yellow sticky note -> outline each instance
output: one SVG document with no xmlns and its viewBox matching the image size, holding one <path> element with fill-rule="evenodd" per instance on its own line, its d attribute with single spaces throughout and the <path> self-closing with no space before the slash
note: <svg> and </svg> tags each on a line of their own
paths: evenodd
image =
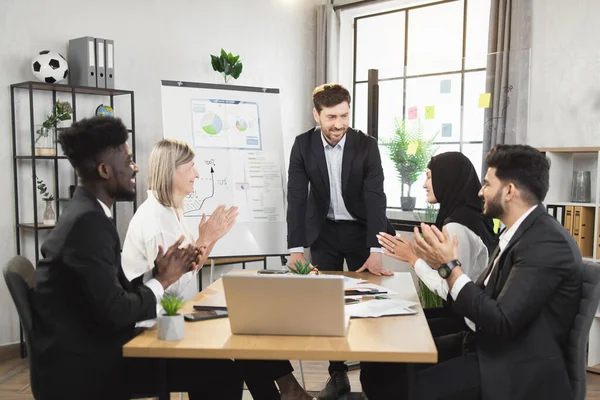
<svg viewBox="0 0 600 400">
<path fill-rule="evenodd" d="M 425 106 L 425 118 L 426 120 L 435 118 L 435 106 Z"/>
<path fill-rule="evenodd" d="M 491 99 L 491 93 L 481 93 L 479 99 L 478 108 L 488 108 L 490 107 Z"/>
<path fill-rule="evenodd" d="M 408 145 L 407 154 L 409 155 L 415 155 L 418 149 L 418 142 L 410 142 Z"/>
<path fill-rule="evenodd" d="M 499 219 L 493 219 L 494 228 L 493 229 L 495 233 L 498 233 L 500 228 L 501 222 Z"/>
</svg>

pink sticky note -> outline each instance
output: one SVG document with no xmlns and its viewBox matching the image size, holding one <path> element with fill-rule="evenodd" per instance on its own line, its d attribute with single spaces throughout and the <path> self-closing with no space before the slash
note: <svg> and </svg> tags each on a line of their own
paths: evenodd
<svg viewBox="0 0 600 400">
<path fill-rule="evenodd" d="M 417 118 L 417 107 L 410 107 L 408 110 L 408 118 L 409 120 L 413 120 Z"/>
</svg>

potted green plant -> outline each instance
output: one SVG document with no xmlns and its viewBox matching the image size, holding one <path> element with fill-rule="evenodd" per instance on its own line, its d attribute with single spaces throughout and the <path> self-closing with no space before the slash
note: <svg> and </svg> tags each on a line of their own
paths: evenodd
<svg viewBox="0 0 600 400">
<path fill-rule="evenodd" d="M 181 340 L 184 336 L 184 322 L 183 315 L 178 313 L 184 302 L 183 298 L 176 293 L 165 293 L 161 299 L 160 304 L 165 312 L 158 316 L 158 339 L 163 340 Z"/>
<path fill-rule="evenodd" d="M 36 132 L 37 134 L 35 141 L 35 155 L 42 156 L 56 156 L 56 131 L 58 123 L 71 119 L 72 108 L 69 102 L 56 101 L 53 106 L 51 114 L 47 115 L 45 120 Z"/>
<path fill-rule="evenodd" d="M 421 304 L 423 308 L 433 308 L 442 307 L 443 303 L 442 298 L 433 292 L 425 285 L 420 278 L 418 281 L 418 294 Z M 416 219 L 422 222 L 430 223 L 434 223 L 437 217 L 438 212 L 438 208 L 432 204 L 428 204 L 424 212 L 414 213 Z"/>
<path fill-rule="evenodd" d="M 402 183 L 401 190 L 401 206 L 403 211 L 411 211 L 415 208 L 416 198 L 411 196 L 411 187 L 425 170 L 428 163 L 435 151 L 434 142 L 435 136 L 428 140 L 424 138 L 424 128 L 420 121 L 417 121 L 414 129 L 408 129 L 405 120 L 400 120 L 396 119 L 394 134 L 391 139 L 383 143 L 389 150 L 391 159 L 394 163 L 397 174 Z M 405 195 L 405 186 L 407 187 L 406 196 Z"/>
<path fill-rule="evenodd" d="M 51 226 L 56 224 L 56 216 L 54 211 L 52 207 L 52 203 L 54 200 L 54 196 L 49 193 L 46 185 L 43 180 L 36 176 L 37 188 L 40 194 L 41 198 L 46 204 L 45 210 L 43 214 L 43 224 Z"/>
<path fill-rule="evenodd" d="M 318 270 L 316 269 L 316 265 L 314 266 L 308 261 L 303 261 L 299 260 L 295 262 L 293 266 L 288 266 L 289 271 L 293 274 L 302 275 L 307 275 L 314 271 L 318 274 Z"/>
<path fill-rule="evenodd" d="M 226 83 L 228 82 L 231 77 L 238 79 L 243 69 L 243 65 L 240 59 L 240 55 L 233 56 L 232 53 L 228 53 L 222 49 L 219 56 L 211 55 L 211 64 L 214 71 L 221 73 Z"/>
</svg>

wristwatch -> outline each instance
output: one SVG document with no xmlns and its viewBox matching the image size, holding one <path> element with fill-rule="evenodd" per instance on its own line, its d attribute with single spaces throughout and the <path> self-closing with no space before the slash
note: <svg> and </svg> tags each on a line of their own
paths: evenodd
<svg viewBox="0 0 600 400">
<path fill-rule="evenodd" d="M 446 279 L 450 276 L 452 269 L 458 266 L 462 265 L 460 261 L 456 259 L 449 262 L 445 264 L 441 264 L 438 270 L 439 275 L 443 278 Z"/>
</svg>

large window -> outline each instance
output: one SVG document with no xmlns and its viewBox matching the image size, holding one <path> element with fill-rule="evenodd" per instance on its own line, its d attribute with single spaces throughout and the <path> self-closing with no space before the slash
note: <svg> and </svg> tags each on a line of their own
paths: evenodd
<svg viewBox="0 0 600 400">
<path fill-rule="evenodd" d="M 461 151 L 472 161 L 479 174 L 481 169 L 484 120 L 482 99 L 485 89 L 490 0 L 455 0 L 444 1 L 362 16 L 354 18 L 353 124 L 355 128 L 367 131 L 367 75 L 369 69 L 379 69 L 379 137 L 381 141 L 389 140 L 394 133 L 395 120 L 404 120 L 409 130 L 421 125 L 425 138 L 434 138 L 436 153 L 451 151 Z M 386 146 L 380 146 L 385 176 L 385 189 L 389 208 L 400 208 L 401 184 Z M 423 174 L 412 187 L 411 196 L 417 196 L 416 208 L 426 207 L 425 191 L 421 188 L 425 179 Z"/>
</svg>

